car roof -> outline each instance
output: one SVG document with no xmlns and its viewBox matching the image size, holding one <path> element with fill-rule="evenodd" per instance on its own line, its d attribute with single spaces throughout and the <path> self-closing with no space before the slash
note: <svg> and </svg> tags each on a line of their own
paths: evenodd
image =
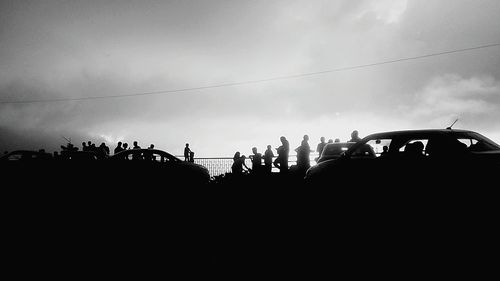
<svg viewBox="0 0 500 281">
<path fill-rule="evenodd" d="M 150 149 L 144 148 L 146 149 L 140 148 L 142 149 L 131 149 L 120 151 L 120 152 L 115 154 L 112 156 L 111 157 L 128 153 L 132 153 L 136 152 L 140 153 L 145 152 L 154 153 L 165 154 L 177 159 L 179 159 L 178 158 L 171 154 L 165 151 L 157 149 Z"/>
<path fill-rule="evenodd" d="M 431 135 L 437 136 L 435 135 L 456 134 L 478 134 L 475 132 L 467 130 L 451 129 L 421 129 L 419 130 L 405 130 L 393 131 L 383 132 L 367 135 L 365 139 L 369 138 L 372 139 L 378 138 L 397 137 L 405 136 L 420 137 L 427 137 Z"/>
<path fill-rule="evenodd" d="M 353 144 L 356 142 L 337 142 L 335 143 L 328 143 L 325 145 L 330 146 L 348 146 Z"/>
</svg>

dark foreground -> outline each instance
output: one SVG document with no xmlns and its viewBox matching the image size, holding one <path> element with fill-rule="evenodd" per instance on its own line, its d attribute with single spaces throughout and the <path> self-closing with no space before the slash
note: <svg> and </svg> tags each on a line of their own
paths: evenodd
<svg viewBox="0 0 500 281">
<path fill-rule="evenodd" d="M 306 186 L 296 177 L 278 175 L 256 178 L 244 177 L 202 186 L 186 186 L 155 175 L 144 176 L 148 171 L 115 171 L 74 167 L 45 167 L 34 170 L 12 171 L 2 174 L 3 244 L 4 266 L 20 277 L 28 275 L 58 277 L 147 277 L 199 276 L 238 279 L 249 276 L 268 277 L 325 274 L 330 277 L 338 276 L 423 277 L 476 276 L 490 273 L 495 263 L 491 257 L 498 251 L 498 197 L 495 184 L 470 177 L 465 181 L 453 176 L 446 181 L 413 184 L 407 179 L 391 183 L 379 180 L 347 177 L 316 187 Z"/>
</svg>

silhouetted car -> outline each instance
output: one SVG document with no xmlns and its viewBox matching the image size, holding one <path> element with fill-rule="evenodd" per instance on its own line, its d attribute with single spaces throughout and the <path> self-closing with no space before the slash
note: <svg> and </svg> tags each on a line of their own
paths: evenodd
<svg viewBox="0 0 500 281">
<path fill-rule="evenodd" d="M 102 154 L 94 152 L 88 151 L 62 151 L 60 154 L 60 158 L 61 160 L 82 161 L 92 161 L 101 160 L 105 158 Z"/>
<path fill-rule="evenodd" d="M 51 154 L 43 152 L 26 150 L 17 150 L 6 154 L 1 157 L 0 156 L 0 161 L 24 161 L 43 160 L 49 160 L 52 158 Z"/>
<path fill-rule="evenodd" d="M 471 180 L 491 177 L 491 172 L 500 167 L 500 146 L 482 135 L 473 131 L 445 129 L 430 129 L 428 130 L 414 130 L 379 133 L 370 135 L 353 145 L 336 160 L 328 160 L 310 168 L 306 173 L 305 180 L 309 183 L 325 183 L 329 184 L 339 181 L 371 183 L 376 182 L 380 184 L 386 182 L 394 183 L 397 177 L 399 183 L 410 183 L 414 181 L 421 183 L 426 181 L 430 182 L 431 178 L 437 179 L 441 183 L 448 179 L 448 183 L 457 182 L 457 177 Z M 376 153 L 374 155 L 366 151 L 367 145 Z M 384 145 L 389 149 L 383 154 Z"/>
<path fill-rule="evenodd" d="M 338 158 L 345 152 L 353 145 L 357 143 L 353 142 L 344 142 L 342 143 L 330 143 L 326 144 L 322 152 L 321 157 L 317 160 L 317 164 L 328 160 L 333 160 Z M 373 157 L 375 156 L 375 152 L 373 150 L 369 145 L 365 145 L 365 149 L 363 150 L 363 154 L 367 157 Z"/>
<path fill-rule="evenodd" d="M 155 149 L 133 149 L 123 151 L 109 157 L 108 161 L 112 166 L 112 170 L 117 171 L 124 172 L 128 175 L 139 174 L 139 178 L 141 178 L 143 182 L 163 184 L 175 184 L 179 186 L 194 184 L 205 184 L 209 182 L 210 178 L 209 172 L 207 168 L 201 165 L 181 160 L 170 154 L 164 151 Z"/>
</svg>

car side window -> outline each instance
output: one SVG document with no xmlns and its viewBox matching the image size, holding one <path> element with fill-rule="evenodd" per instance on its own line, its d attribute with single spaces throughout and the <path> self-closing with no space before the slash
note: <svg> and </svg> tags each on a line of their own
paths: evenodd
<svg viewBox="0 0 500 281">
<path fill-rule="evenodd" d="M 133 155 L 136 153 L 130 153 L 125 156 L 125 160 L 133 160 L 137 159 L 137 156 Z"/>
<path fill-rule="evenodd" d="M 391 139 L 373 139 L 375 140 L 370 140 L 365 144 L 367 145 L 362 146 L 356 150 L 353 154 L 355 156 L 373 156 L 378 157 L 385 154 L 389 149 L 390 145 L 392 141 Z"/>
<path fill-rule="evenodd" d="M 157 153 L 153 153 L 152 156 L 152 160 L 156 162 L 162 162 L 160 163 L 169 162 L 169 158 L 164 155 Z"/>
<path fill-rule="evenodd" d="M 400 153 L 412 153 L 416 155 L 426 155 L 425 149 L 429 140 L 427 139 L 412 139 L 404 144 L 399 150 Z"/>
<path fill-rule="evenodd" d="M 497 148 L 491 145 L 486 142 L 472 138 L 460 138 L 457 140 L 467 146 L 467 150 L 469 151 L 476 152 L 481 152 L 488 151 L 497 150 Z"/>
<path fill-rule="evenodd" d="M 7 157 L 9 158 L 6 158 L 10 161 L 17 161 L 22 159 L 22 155 L 20 154 L 13 154 Z"/>
</svg>

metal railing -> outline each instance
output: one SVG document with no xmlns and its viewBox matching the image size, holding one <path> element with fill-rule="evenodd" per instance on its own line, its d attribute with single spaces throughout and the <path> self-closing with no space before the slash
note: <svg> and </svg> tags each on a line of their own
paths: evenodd
<svg viewBox="0 0 500 281">
<path fill-rule="evenodd" d="M 194 157 L 194 163 L 199 164 L 205 167 L 209 170 L 210 176 L 212 177 L 220 175 L 231 172 L 231 167 L 234 161 L 232 157 Z M 289 155 L 289 167 L 296 164 L 296 155 Z M 316 153 L 311 153 L 310 155 L 311 165 L 315 165 L 316 163 L 315 159 L 319 155 Z M 252 170 L 252 164 L 251 160 L 247 157 L 244 163 Z M 277 172 L 280 170 L 273 166 L 272 171 Z M 175 156 L 181 159 L 185 158 L 182 156 Z M 276 155 L 272 160 L 276 159 Z"/>
</svg>

